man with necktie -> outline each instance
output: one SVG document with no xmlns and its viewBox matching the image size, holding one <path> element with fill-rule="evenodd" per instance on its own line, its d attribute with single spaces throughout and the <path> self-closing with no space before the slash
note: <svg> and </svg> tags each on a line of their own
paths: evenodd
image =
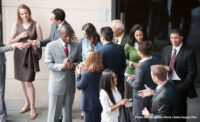
<svg viewBox="0 0 200 122">
<path fill-rule="evenodd" d="M 72 33 L 71 34 L 70 29 L 67 25 L 63 25 L 60 29 L 60 35 L 58 39 L 48 44 L 47 44 L 45 52 L 45 67 L 50 71 L 48 93 L 49 91 L 49 103 L 48 118 L 47 122 L 56 122 L 60 121 L 59 118 L 61 114 L 61 109 L 63 113 L 62 112 L 63 117 L 62 122 L 72 122 L 72 107 L 74 99 L 75 93 L 75 67 L 81 60 L 82 59 L 81 54 L 81 47 L 80 43 L 71 39 Z"/>
<path fill-rule="evenodd" d="M 163 63 L 168 72 L 168 79 L 172 80 L 176 87 L 177 93 L 178 116 L 187 116 L 187 97 L 192 98 L 197 97 L 197 94 L 195 90 L 194 83 L 193 83 L 195 79 L 197 71 L 197 64 L 195 54 L 193 50 L 185 46 L 182 41 L 183 40 L 183 36 L 179 29 L 172 29 L 170 33 L 170 41 L 172 45 L 170 46 L 165 47 L 163 50 L 161 61 L 162 65 Z M 186 119 L 178 119 L 178 121 L 182 122 L 186 122 Z"/>
</svg>

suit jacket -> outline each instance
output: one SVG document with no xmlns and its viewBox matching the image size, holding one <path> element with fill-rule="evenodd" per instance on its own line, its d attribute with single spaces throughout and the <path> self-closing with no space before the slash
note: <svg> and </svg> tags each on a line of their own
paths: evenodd
<svg viewBox="0 0 200 122">
<path fill-rule="evenodd" d="M 182 45 L 178 54 L 175 59 L 174 65 L 174 69 L 179 77 L 180 77 L 181 81 L 176 85 L 177 89 L 177 91 L 181 91 L 179 92 L 184 93 L 186 92 L 180 92 L 182 91 L 186 91 L 188 97 L 193 98 L 197 96 L 197 95 L 196 91 L 194 87 L 194 83 L 193 83 L 195 79 L 197 71 L 197 65 L 195 53 L 190 49 Z M 161 57 L 161 63 L 168 66 L 170 65 L 172 49 L 172 46 L 168 46 L 163 49 L 162 59 Z"/>
<path fill-rule="evenodd" d="M 172 117 L 177 115 L 177 111 L 176 94 L 176 90 L 174 84 L 169 81 L 167 81 L 167 83 L 162 86 L 154 95 L 152 100 L 152 104 L 151 113 L 149 116 L 149 118 L 154 118 L 154 119 L 149 119 L 150 121 L 151 122 L 176 122 L 176 120 L 172 119 L 156 119 L 155 118 L 168 117 Z"/>
<path fill-rule="evenodd" d="M 52 24 L 51 26 L 51 30 L 50 34 L 48 38 L 40 41 L 40 47 L 44 47 L 45 46 L 50 42 L 58 39 L 59 37 L 59 31 L 56 24 Z M 63 25 L 67 25 L 70 29 L 71 33 L 74 33 L 74 31 L 70 24 L 65 20 L 64 21 Z"/>
<path fill-rule="evenodd" d="M 133 98 L 138 99 L 143 99 L 140 97 L 138 95 L 138 91 L 145 89 L 144 84 L 145 84 L 152 89 L 155 89 L 156 85 L 157 86 L 153 81 L 151 77 L 151 72 L 150 68 L 152 64 L 153 65 L 158 64 L 158 61 L 156 59 L 152 58 L 152 59 L 144 61 L 145 62 L 139 62 L 135 69 L 135 79 L 133 80 L 130 79 L 128 82 L 129 85 L 133 87 Z M 146 97 L 148 98 L 142 98 L 144 99 L 151 99 L 151 97 Z"/>
<path fill-rule="evenodd" d="M 4 52 L 10 51 L 14 49 L 15 48 L 11 45 L 8 45 L 0 47 L 0 65 L 4 65 L 6 61 L 5 55 Z"/>
<path fill-rule="evenodd" d="M 82 90 L 82 98 L 81 103 L 82 101 L 81 107 L 83 111 L 90 112 L 96 112 L 100 113 L 102 110 L 102 109 L 99 98 L 99 85 L 101 74 L 101 72 L 93 72 L 88 71 L 84 72 L 81 76 L 80 73 L 77 77 L 77 88 L 80 90 Z"/>
<path fill-rule="evenodd" d="M 123 46 L 110 42 L 106 44 L 97 51 L 99 52 L 102 59 L 102 62 L 104 69 L 110 69 L 114 71 L 118 77 L 118 86 L 120 86 L 123 90 L 124 88 L 124 73 L 126 65 L 126 61 L 125 54 Z"/>
<path fill-rule="evenodd" d="M 62 41 L 59 37 L 59 39 L 55 41 L 48 44 L 45 51 L 45 67 L 50 70 L 49 83 L 49 85 L 48 90 L 50 94 L 57 95 L 64 95 L 67 90 L 70 93 L 74 93 L 75 91 L 75 69 L 70 69 L 72 70 L 66 69 L 62 70 L 63 59 L 67 58 L 65 52 L 64 53 L 64 48 L 61 42 Z M 78 42 L 71 40 L 70 45 L 70 54 L 69 52 L 70 61 L 76 66 L 81 60 L 81 46 Z"/>
<path fill-rule="evenodd" d="M 125 32 L 122 38 L 120 46 L 121 45 L 124 47 L 127 42 L 129 39 L 129 35 L 126 33 Z M 115 38 L 113 38 L 113 43 L 115 40 Z"/>
</svg>

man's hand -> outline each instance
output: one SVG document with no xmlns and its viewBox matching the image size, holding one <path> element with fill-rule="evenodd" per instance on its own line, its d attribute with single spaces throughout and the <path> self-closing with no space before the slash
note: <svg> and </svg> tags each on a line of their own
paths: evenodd
<svg viewBox="0 0 200 122">
<path fill-rule="evenodd" d="M 150 114 L 146 107 L 142 110 L 142 116 L 143 114 L 146 119 L 149 115 Z"/>
<path fill-rule="evenodd" d="M 133 80 L 135 79 L 135 76 L 134 75 L 130 77 L 128 77 L 126 81 L 128 82 L 130 79 Z"/>
<path fill-rule="evenodd" d="M 73 35 L 73 40 L 79 41 L 78 37 L 74 34 Z"/>
<path fill-rule="evenodd" d="M 170 70 L 169 66 L 166 66 L 165 64 L 164 68 L 165 68 L 167 72 L 170 72 Z"/>
<path fill-rule="evenodd" d="M 21 42 L 19 43 L 14 43 L 14 47 L 20 49 L 22 49 L 26 47 L 26 44 L 25 44 Z"/>
<path fill-rule="evenodd" d="M 64 68 L 68 67 L 66 66 L 69 65 L 70 61 L 70 58 L 65 58 L 63 62 L 63 68 Z"/>
<path fill-rule="evenodd" d="M 132 65 L 132 67 L 136 68 L 134 67 L 136 67 L 138 63 L 133 62 Z"/>
<path fill-rule="evenodd" d="M 140 96 L 142 98 L 146 97 L 151 96 L 154 94 L 154 91 L 147 86 L 146 85 L 145 83 L 145 87 L 146 89 L 138 91 L 138 96 Z"/>
</svg>

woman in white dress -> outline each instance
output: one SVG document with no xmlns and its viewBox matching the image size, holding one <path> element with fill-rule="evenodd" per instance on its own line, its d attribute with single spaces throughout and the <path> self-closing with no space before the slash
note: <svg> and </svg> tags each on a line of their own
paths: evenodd
<svg viewBox="0 0 200 122">
<path fill-rule="evenodd" d="M 123 99 L 122 101 L 122 97 L 116 86 L 117 84 L 117 77 L 115 73 L 111 70 L 107 69 L 102 72 L 102 74 L 100 84 L 100 100 L 103 110 L 101 114 L 101 122 L 118 122 L 119 112 L 119 107 L 127 103 L 128 101 L 128 99 Z"/>
</svg>

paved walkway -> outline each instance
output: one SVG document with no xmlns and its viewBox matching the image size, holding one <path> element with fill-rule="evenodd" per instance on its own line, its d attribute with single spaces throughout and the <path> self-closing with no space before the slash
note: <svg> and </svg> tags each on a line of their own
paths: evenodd
<svg viewBox="0 0 200 122">
<path fill-rule="evenodd" d="M 46 122 L 47 120 L 48 102 L 46 101 L 37 101 L 36 104 L 38 115 L 38 117 L 34 120 L 30 120 L 29 117 L 29 112 L 28 112 L 24 114 L 19 114 L 18 112 L 20 109 L 24 104 L 24 102 L 23 101 L 7 100 L 6 101 L 7 108 L 8 114 L 8 122 Z M 198 95 L 199 97 L 194 99 L 188 99 L 188 116 L 194 116 L 198 118 L 196 119 L 191 119 L 187 121 L 190 122 L 200 122 L 200 92 L 200 88 L 197 89 Z M 73 112 L 72 114 L 73 118 L 73 122 L 83 122 L 83 121 L 79 119 L 80 111 L 81 113 L 80 106 L 80 98 L 78 102 L 77 99 L 73 106 Z"/>
</svg>

